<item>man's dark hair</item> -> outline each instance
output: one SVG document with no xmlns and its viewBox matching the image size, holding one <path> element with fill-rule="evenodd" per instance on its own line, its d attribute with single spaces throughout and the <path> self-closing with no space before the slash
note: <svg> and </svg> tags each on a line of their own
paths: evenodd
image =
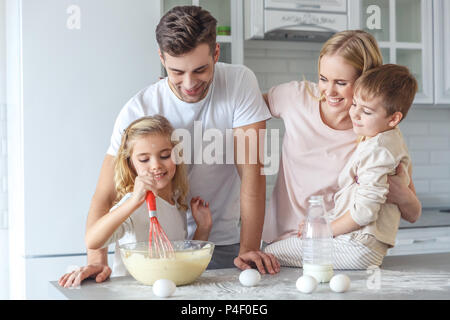
<svg viewBox="0 0 450 320">
<path fill-rule="evenodd" d="M 200 44 L 206 43 L 210 48 L 211 53 L 213 56 L 216 45 L 216 30 L 217 20 L 207 11 L 198 6 L 176 6 L 167 12 L 161 19 L 156 29 L 156 38 L 160 49 L 162 53 L 167 53 L 172 56 L 179 56 L 189 52 L 195 48 Z"/>
</svg>

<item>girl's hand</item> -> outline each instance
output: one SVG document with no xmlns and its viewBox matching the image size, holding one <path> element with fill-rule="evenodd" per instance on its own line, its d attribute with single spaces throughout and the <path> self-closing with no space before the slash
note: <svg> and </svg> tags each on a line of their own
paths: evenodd
<svg viewBox="0 0 450 320">
<path fill-rule="evenodd" d="M 305 224 L 305 223 L 303 220 L 300 224 L 299 222 L 297 237 L 301 237 L 302 235 Z"/>
<path fill-rule="evenodd" d="M 133 192 L 131 199 L 133 201 L 139 206 L 145 201 L 146 197 L 148 191 L 152 191 L 156 196 L 155 190 L 156 192 L 156 181 L 154 178 L 153 174 L 149 173 L 150 172 L 146 172 L 140 175 L 139 175 L 135 178 L 135 182 Z"/>
<path fill-rule="evenodd" d="M 193 197 L 190 202 L 191 206 L 192 215 L 197 225 L 197 229 L 194 236 L 194 240 L 208 240 L 209 234 L 212 227 L 212 217 L 208 202 L 205 201 L 199 197 Z"/>
</svg>

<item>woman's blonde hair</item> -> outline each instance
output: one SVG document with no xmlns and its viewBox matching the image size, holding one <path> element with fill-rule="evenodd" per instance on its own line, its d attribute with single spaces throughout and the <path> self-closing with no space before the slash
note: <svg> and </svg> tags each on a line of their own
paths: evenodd
<svg viewBox="0 0 450 320">
<path fill-rule="evenodd" d="M 318 60 L 318 74 L 320 74 L 320 63 L 323 56 L 328 55 L 339 55 L 348 63 L 354 67 L 357 73 L 357 79 L 365 72 L 371 69 L 383 65 L 383 60 L 382 55 L 376 40 L 372 35 L 362 30 L 347 30 L 335 34 L 325 42 L 320 52 Z M 308 86 L 308 92 L 312 93 Z M 321 96 L 319 100 L 324 99 Z"/>
<path fill-rule="evenodd" d="M 158 115 L 153 116 L 143 117 L 132 122 L 123 133 L 121 143 L 115 160 L 114 181 L 117 194 L 116 203 L 126 194 L 133 191 L 135 179 L 137 174 L 131 160 L 134 142 L 138 138 L 150 135 L 161 135 L 167 137 L 171 142 L 173 148 L 177 143 L 171 140 L 171 136 L 174 129 L 168 120 L 165 117 Z M 185 164 L 177 160 L 175 175 L 172 180 L 172 187 L 177 203 L 182 210 L 186 211 L 188 207 L 186 201 L 186 196 L 188 192 L 188 186 L 186 169 Z"/>
</svg>

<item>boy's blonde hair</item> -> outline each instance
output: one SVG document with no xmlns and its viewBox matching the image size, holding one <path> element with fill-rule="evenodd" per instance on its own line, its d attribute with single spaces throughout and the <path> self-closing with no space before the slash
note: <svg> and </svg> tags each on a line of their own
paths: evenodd
<svg viewBox="0 0 450 320">
<path fill-rule="evenodd" d="M 328 55 L 339 55 L 348 63 L 354 67 L 358 78 L 366 71 L 379 66 L 383 64 L 383 60 L 381 52 L 375 39 L 372 35 L 362 30 L 347 30 L 335 34 L 325 42 L 320 52 L 318 60 L 318 74 L 320 74 L 320 63 L 323 56 Z M 321 101 L 325 97 L 319 97 L 318 100 Z M 308 91 L 312 94 L 312 90 L 307 87 Z"/>
<path fill-rule="evenodd" d="M 405 118 L 412 104 L 418 89 L 417 81 L 407 67 L 393 64 L 387 64 L 371 70 L 365 73 L 355 82 L 354 93 L 359 95 L 365 101 L 369 101 L 375 98 L 381 98 L 381 103 L 389 116 L 397 112 L 401 112 L 403 116 L 402 119 Z"/>
<path fill-rule="evenodd" d="M 177 143 L 171 140 L 171 136 L 174 129 L 168 120 L 165 117 L 158 115 L 153 116 L 143 117 L 132 122 L 123 133 L 121 143 L 115 160 L 114 181 L 117 194 L 116 203 L 126 194 L 133 191 L 135 179 L 137 174 L 131 161 L 131 157 L 135 139 L 150 135 L 161 135 L 167 137 L 171 142 L 173 148 Z M 184 163 L 177 161 L 176 169 L 175 174 L 172 180 L 172 185 L 173 191 L 177 198 L 177 203 L 182 210 L 186 211 L 188 207 L 186 201 L 186 196 L 188 192 L 188 186 L 186 168 Z"/>
</svg>

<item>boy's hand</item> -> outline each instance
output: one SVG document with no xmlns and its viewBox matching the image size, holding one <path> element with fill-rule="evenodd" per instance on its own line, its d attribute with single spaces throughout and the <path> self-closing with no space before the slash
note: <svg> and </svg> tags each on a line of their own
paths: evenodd
<svg viewBox="0 0 450 320">
<path fill-rule="evenodd" d="M 210 231 L 212 227 L 212 217 L 208 202 L 205 201 L 199 197 L 192 198 L 190 203 L 191 207 L 192 215 L 197 225 L 197 229 L 194 238 L 197 240 L 207 240 L 209 236 Z"/>
<path fill-rule="evenodd" d="M 303 220 L 300 224 L 299 222 L 297 237 L 301 237 L 304 229 L 305 223 Z"/>
</svg>

